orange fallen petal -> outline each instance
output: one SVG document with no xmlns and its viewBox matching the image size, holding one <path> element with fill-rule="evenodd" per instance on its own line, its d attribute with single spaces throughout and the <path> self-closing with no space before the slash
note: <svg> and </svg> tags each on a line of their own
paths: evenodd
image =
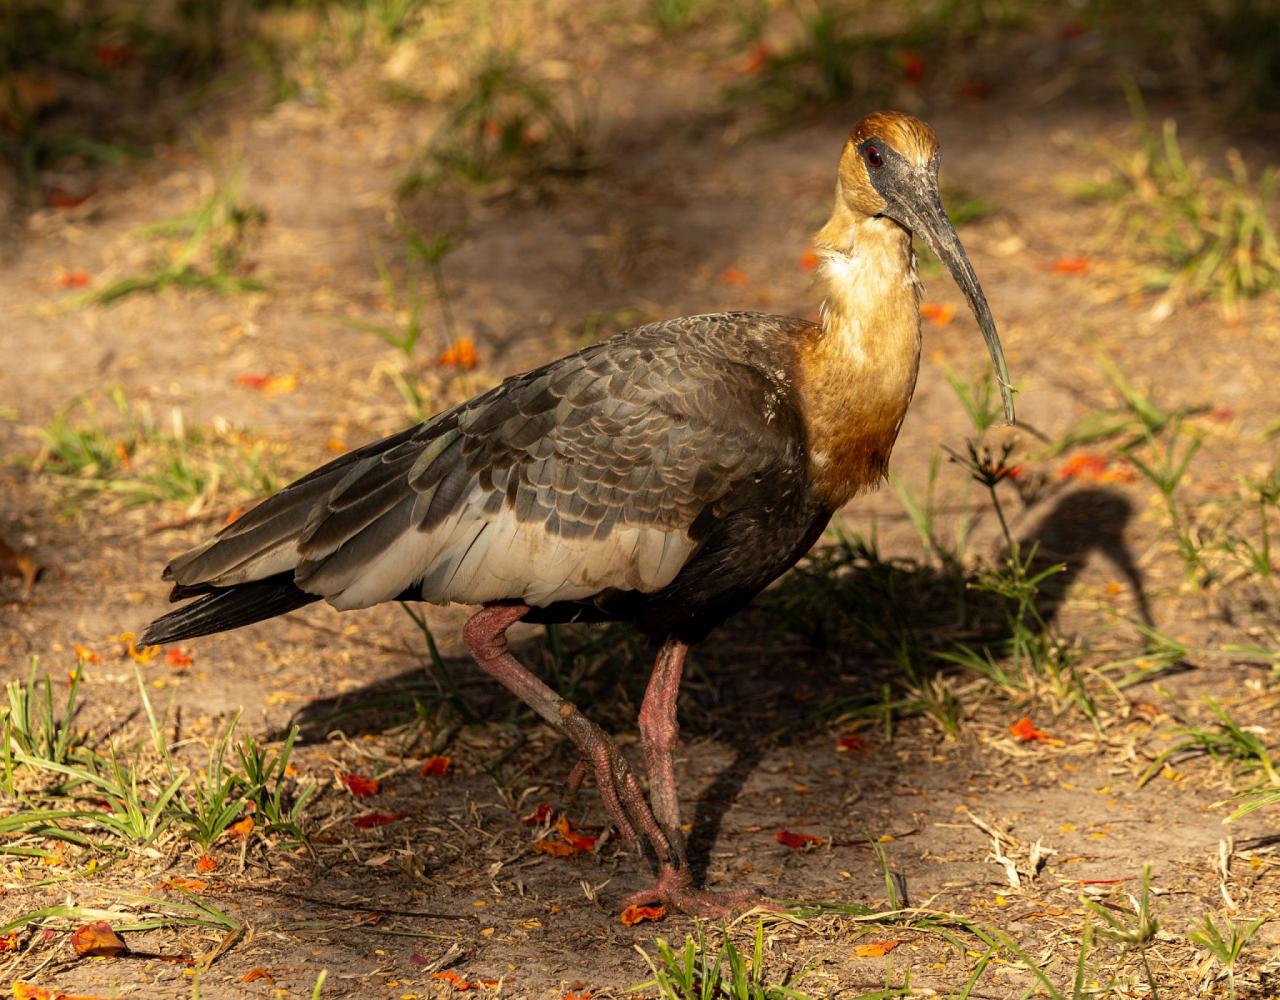
<svg viewBox="0 0 1280 1000">
<path fill-rule="evenodd" d="M 92 924 L 83 925 L 76 929 L 69 940 L 73 948 L 79 955 L 89 957 L 101 956 L 106 957 L 116 957 L 127 952 L 128 948 L 124 941 L 118 936 L 107 922 L 99 921 Z"/>
<path fill-rule="evenodd" d="M 247 839 L 252 833 L 255 826 L 255 822 L 253 816 L 246 816 L 245 818 L 235 823 L 229 828 L 229 832 L 232 837 L 238 839 Z"/>
<path fill-rule="evenodd" d="M 908 82 L 917 83 L 923 79 L 925 71 L 925 65 L 923 57 L 917 52 L 913 50 L 903 50 L 900 54 L 900 59 L 903 76 Z"/>
<path fill-rule="evenodd" d="M 178 648 L 170 648 L 165 653 L 164 659 L 166 664 L 170 667 L 176 669 L 185 669 L 190 667 L 193 661 L 190 655 Z"/>
<path fill-rule="evenodd" d="M 261 980 L 269 985 L 274 984 L 275 980 L 264 967 L 256 967 L 249 970 L 240 977 L 240 981 L 244 983 L 249 983 Z"/>
<path fill-rule="evenodd" d="M 0 938 L 0 953 L 17 950 L 18 946 L 16 931 L 11 931 L 5 936 Z"/>
<path fill-rule="evenodd" d="M 436 980 L 448 983 L 457 991 L 464 992 L 474 989 L 477 984 L 469 981 L 464 978 L 452 969 L 433 973 L 432 978 Z"/>
<path fill-rule="evenodd" d="M 29 983 L 15 981 L 12 985 L 12 989 L 15 1000 L 55 1000 L 55 994 L 47 989 L 41 988 Z"/>
<path fill-rule="evenodd" d="M 979 80 L 972 80 L 962 83 L 959 89 L 960 96 L 969 100 L 986 100 L 991 96 L 992 88 L 989 83 Z"/>
<path fill-rule="evenodd" d="M 722 270 L 720 277 L 723 284 L 738 286 L 747 284 L 749 280 L 747 275 L 739 268 L 732 266 L 728 266 Z"/>
<path fill-rule="evenodd" d="M 420 767 L 419 774 L 424 777 L 446 777 L 449 773 L 451 766 L 451 758 L 446 755 L 436 755 L 427 759 Z"/>
<path fill-rule="evenodd" d="M 551 818 L 553 814 L 552 806 L 546 802 L 540 802 L 529 815 L 522 817 L 520 821 L 523 825 L 532 826 L 542 825 L 548 822 Z"/>
<path fill-rule="evenodd" d="M 941 328 L 946 326 L 953 320 L 956 310 L 955 306 L 949 303 L 933 303 L 925 302 L 920 304 L 920 313 L 922 317 L 936 327 Z"/>
<path fill-rule="evenodd" d="M 116 636 L 109 636 L 108 641 L 116 641 L 122 646 L 121 658 L 129 658 L 140 664 L 146 664 L 160 652 L 162 646 L 146 646 L 140 649 L 136 646 L 136 635 L 130 631 L 125 631 Z"/>
<path fill-rule="evenodd" d="M 258 390 L 265 395 L 274 395 L 292 392 L 298 388 L 297 376 L 291 374 L 275 375 L 244 373 L 236 374 L 234 381 L 237 385 Z"/>
<path fill-rule="evenodd" d="M 97 663 L 101 661 L 101 656 L 97 653 L 80 644 L 74 644 L 73 650 L 78 661 L 82 663 Z"/>
<path fill-rule="evenodd" d="M 662 906 L 637 906 L 633 905 L 627 907 L 620 915 L 619 920 L 626 926 L 633 926 L 646 921 L 658 922 L 666 916 L 666 908 Z"/>
<path fill-rule="evenodd" d="M 218 861 L 206 853 L 201 855 L 197 860 L 196 867 L 197 871 L 203 873 L 207 873 L 216 869 L 218 865 Z"/>
<path fill-rule="evenodd" d="M 342 774 L 338 777 L 354 797 L 361 798 L 371 797 L 379 793 L 380 788 L 380 780 L 355 774 Z"/>
<path fill-rule="evenodd" d="M 208 888 L 208 883 L 200 879 L 189 879 L 178 876 L 173 876 L 164 880 L 159 883 L 160 887 L 178 889 L 193 893 L 200 893 L 204 891 Z"/>
<path fill-rule="evenodd" d="M 128 64 L 134 59 L 135 51 L 133 47 L 127 44 L 111 43 L 104 42 L 94 46 L 93 50 L 94 58 L 98 65 L 106 70 Z"/>
<path fill-rule="evenodd" d="M 811 271 L 816 268 L 820 260 L 819 255 L 811 249 L 806 251 L 802 256 L 799 263 L 801 268 L 806 271 Z"/>
<path fill-rule="evenodd" d="M 435 363 L 440 366 L 451 366 L 468 371 L 474 369 L 479 363 L 479 357 L 475 343 L 469 338 L 463 337 L 457 339 L 454 343 L 439 354 Z"/>
<path fill-rule="evenodd" d="M 902 943 L 901 940 L 893 939 L 865 943 L 856 945 L 854 951 L 858 957 L 882 957 L 893 950 Z"/>
<path fill-rule="evenodd" d="M 329 451 L 340 454 L 345 453 L 348 449 L 346 442 L 336 437 L 331 437 L 326 440 L 325 446 Z"/>
<path fill-rule="evenodd" d="M 84 203 L 91 196 L 92 192 L 83 194 L 74 194 L 54 186 L 48 193 L 47 200 L 49 207 L 60 209 L 70 209 L 75 208 Z"/>
<path fill-rule="evenodd" d="M 1010 733 L 1019 740 L 1026 742 L 1049 739 L 1049 735 L 1037 728 L 1028 717 L 1024 716 L 1009 727 Z"/>
<path fill-rule="evenodd" d="M 1051 272 L 1059 274 L 1086 274 L 1090 267 L 1090 260 L 1084 256 L 1075 258 L 1061 258 L 1054 261 L 1051 266 Z"/>
<path fill-rule="evenodd" d="M 591 850 L 596 844 L 597 836 L 582 834 L 575 831 L 567 817 L 561 816 L 555 825 L 555 829 L 568 844 L 577 850 L 584 851 Z"/>
<path fill-rule="evenodd" d="M 861 753 L 865 752 L 868 748 L 866 743 L 860 735 L 856 734 L 849 734 L 838 738 L 836 746 L 836 752 Z"/>
<path fill-rule="evenodd" d="M 391 813 L 383 813 L 373 812 L 356 818 L 352 821 L 357 828 L 366 829 L 386 825 L 406 817 L 407 813 L 403 812 Z"/>
<path fill-rule="evenodd" d="M 750 75 L 758 73 L 768 62 L 771 56 L 770 50 L 763 42 L 756 42 L 748 52 L 741 65 L 741 71 L 745 74 Z"/>
<path fill-rule="evenodd" d="M 80 271 L 73 271 L 71 272 L 65 272 L 58 278 L 58 283 L 61 287 L 68 288 L 80 288 L 88 286 L 91 280 L 87 273 Z"/>
<path fill-rule="evenodd" d="M 1101 483 L 1113 483 L 1132 482 L 1134 478 L 1132 470 L 1126 467 L 1112 468 L 1108 458 L 1094 453 L 1085 452 L 1072 455 L 1056 472 L 1059 479 L 1075 479 Z"/>
<path fill-rule="evenodd" d="M 799 849 L 814 845 L 822 845 L 827 843 L 826 838 L 790 831 L 782 830 L 776 832 L 775 839 L 780 843 L 794 849 Z"/>
<path fill-rule="evenodd" d="M 533 852 L 553 857 L 566 857 L 581 853 L 579 849 L 561 839 L 550 837 L 535 841 L 532 847 Z"/>
</svg>

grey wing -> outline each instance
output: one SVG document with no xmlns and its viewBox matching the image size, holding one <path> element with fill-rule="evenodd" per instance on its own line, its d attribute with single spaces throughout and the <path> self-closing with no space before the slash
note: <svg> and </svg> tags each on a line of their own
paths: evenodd
<svg viewBox="0 0 1280 1000">
<path fill-rule="evenodd" d="M 708 348 L 685 328 L 666 324 L 615 339 L 519 377 L 415 429 L 296 483 L 172 566 L 172 577 L 182 586 L 244 582 L 292 569 L 298 586 L 342 609 L 370 606 L 412 590 L 435 603 L 521 600 L 535 606 L 588 598 L 610 588 L 654 592 L 670 583 L 699 545 L 693 529 L 699 515 L 740 481 L 769 468 L 778 447 L 772 415 L 786 394 L 760 370 Z"/>
</svg>

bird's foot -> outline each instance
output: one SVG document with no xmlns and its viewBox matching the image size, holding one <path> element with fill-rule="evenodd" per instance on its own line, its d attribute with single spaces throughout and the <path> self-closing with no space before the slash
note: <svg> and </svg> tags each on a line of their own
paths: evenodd
<svg viewBox="0 0 1280 1000">
<path fill-rule="evenodd" d="M 640 906 L 658 904 L 688 915 L 715 919 L 730 916 L 752 908 L 762 909 L 773 912 L 782 912 L 782 907 L 766 899 L 757 889 L 744 889 L 722 892 L 693 890 L 691 873 L 687 867 L 675 867 L 665 863 L 660 865 L 658 880 L 653 887 L 626 896 L 624 906 Z"/>
</svg>

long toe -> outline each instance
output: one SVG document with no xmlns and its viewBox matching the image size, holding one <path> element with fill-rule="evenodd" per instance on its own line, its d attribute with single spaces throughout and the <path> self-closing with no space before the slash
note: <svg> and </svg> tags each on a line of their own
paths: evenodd
<svg viewBox="0 0 1280 1000">
<path fill-rule="evenodd" d="M 624 906 L 638 906 L 658 904 L 687 915 L 715 919 L 734 916 L 752 908 L 773 912 L 783 912 L 783 908 L 765 897 L 759 890 L 749 888 L 723 892 L 693 890 L 691 876 L 687 868 L 678 869 L 664 863 L 660 868 L 657 882 L 649 888 L 629 895 L 624 900 Z"/>
</svg>

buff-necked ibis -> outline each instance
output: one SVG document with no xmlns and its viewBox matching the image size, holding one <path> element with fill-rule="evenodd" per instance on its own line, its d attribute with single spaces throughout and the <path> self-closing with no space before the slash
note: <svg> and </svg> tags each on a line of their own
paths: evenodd
<svg viewBox="0 0 1280 1000">
<path fill-rule="evenodd" d="M 343 611 L 395 600 L 480 605 L 462 632 L 477 664 L 571 740 L 595 779 L 610 818 L 626 841 L 642 840 L 656 854 L 658 882 L 629 902 L 662 902 L 692 914 L 719 914 L 747 898 L 693 890 L 681 830 L 673 758 L 677 696 L 686 650 L 797 562 L 846 500 L 880 482 L 915 386 L 921 348 L 919 289 L 911 236 L 919 236 L 943 261 L 964 292 L 990 350 L 1008 421 L 1014 416 L 1004 357 L 985 297 L 939 197 L 938 144 L 929 126 L 903 113 L 872 114 L 856 125 L 842 150 L 833 215 L 816 237 L 823 305 L 819 322 L 739 311 L 695 316 L 638 327 L 516 377 L 417 426 L 344 455 L 277 493 L 166 568 L 172 600 L 197 599 L 152 623 L 142 641 L 164 643 L 248 625 L 322 599 Z M 609 736 L 518 662 L 508 650 L 505 631 L 518 622 L 628 622 L 662 643 L 639 715 L 649 792 Z"/>
</svg>

